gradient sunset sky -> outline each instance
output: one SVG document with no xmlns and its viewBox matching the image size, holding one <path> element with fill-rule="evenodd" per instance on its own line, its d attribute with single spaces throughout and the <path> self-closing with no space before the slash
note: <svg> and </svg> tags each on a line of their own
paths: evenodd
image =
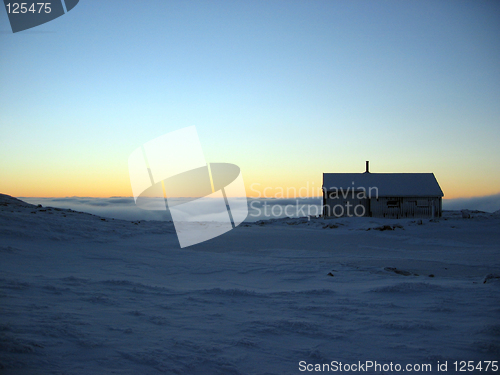
<svg viewBox="0 0 500 375">
<path fill-rule="evenodd" d="M 0 10 L 0 192 L 14 196 L 35 197 L 87 196 L 91 197 L 132 196 L 127 165 L 130 153 L 145 142 L 171 131 L 195 124 L 207 162 L 229 162 L 240 166 L 249 197 L 256 188 L 321 187 L 323 172 L 364 172 L 365 160 L 370 160 L 372 172 L 434 172 L 447 198 L 489 195 L 500 193 L 500 1 L 252 1 L 82 0 L 67 14 L 39 27 L 12 34 L 5 9 Z"/>
</svg>

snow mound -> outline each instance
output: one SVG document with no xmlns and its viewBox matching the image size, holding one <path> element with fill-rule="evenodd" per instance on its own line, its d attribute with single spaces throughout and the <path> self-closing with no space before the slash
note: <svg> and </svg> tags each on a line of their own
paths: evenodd
<svg viewBox="0 0 500 375">
<path fill-rule="evenodd" d="M 255 292 L 250 290 L 242 289 L 230 289 L 212 288 L 214 289 L 203 290 L 201 291 L 203 294 L 214 295 L 234 297 L 266 297 L 266 295 L 264 294 Z"/>
<path fill-rule="evenodd" d="M 484 277 L 482 282 L 485 284 L 488 283 L 496 283 L 500 284 L 500 274 L 489 274 Z"/>
<path fill-rule="evenodd" d="M 405 276 L 410 276 L 412 275 L 417 276 L 419 275 L 412 272 L 396 268 L 397 267 L 385 267 L 384 270 L 390 272 Z"/>
<path fill-rule="evenodd" d="M 394 285 L 385 286 L 372 289 L 371 292 L 395 293 L 412 293 L 419 292 L 436 291 L 443 290 L 443 287 L 436 285 L 431 284 L 422 282 L 411 283 L 406 281 L 405 283 L 401 283 Z"/>
<path fill-rule="evenodd" d="M 78 239 L 86 239 L 98 242 L 106 242 L 120 238 L 128 238 L 147 233 L 154 234 L 174 234 L 175 230 L 172 222 L 160 221 L 128 221 L 111 219 L 69 209 L 65 209 L 28 204 L 16 198 L 0 193 L 0 235 L 9 237 L 28 238 L 39 241 L 43 240 L 64 241 Z M 12 252 L 15 248 L 2 246 L 1 252 Z"/>
<path fill-rule="evenodd" d="M 32 208 L 37 206 L 30 204 L 18 199 L 8 195 L 0 193 L 0 206 L 8 207 L 9 206 L 11 207 Z"/>
<path fill-rule="evenodd" d="M 414 321 L 394 321 L 383 324 L 382 326 L 387 329 L 393 330 L 412 331 L 428 330 L 429 331 L 437 331 L 440 329 L 437 325 L 430 322 Z"/>
</svg>

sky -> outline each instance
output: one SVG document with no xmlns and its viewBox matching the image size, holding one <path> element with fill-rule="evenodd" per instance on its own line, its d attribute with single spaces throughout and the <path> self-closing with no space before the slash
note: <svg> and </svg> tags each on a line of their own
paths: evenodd
<svg viewBox="0 0 500 375">
<path fill-rule="evenodd" d="M 0 193 L 21 197 L 107 197 L 132 195 L 128 171 L 128 157 L 136 148 L 156 137 L 192 125 L 196 127 L 207 162 L 227 162 L 240 166 L 248 196 L 257 196 L 266 188 L 296 188 L 321 186 L 324 172 L 364 172 L 366 159 L 372 172 L 434 172 L 447 198 L 465 198 L 500 194 L 500 146 L 500 1 L 278 1 L 208 1 L 124 0 L 116 1 L 81 0 L 72 11 L 46 24 L 13 34 L 5 10 L 0 9 Z"/>
</svg>

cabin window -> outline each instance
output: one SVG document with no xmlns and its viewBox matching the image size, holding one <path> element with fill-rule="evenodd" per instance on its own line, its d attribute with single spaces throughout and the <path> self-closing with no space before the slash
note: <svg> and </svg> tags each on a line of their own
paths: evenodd
<svg viewBox="0 0 500 375">
<path fill-rule="evenodd" d="M 428 200 L 417 200 L 417 206 L 420 207 L 428 207 L 429 205 L 429 204 Z"/>
</svg>

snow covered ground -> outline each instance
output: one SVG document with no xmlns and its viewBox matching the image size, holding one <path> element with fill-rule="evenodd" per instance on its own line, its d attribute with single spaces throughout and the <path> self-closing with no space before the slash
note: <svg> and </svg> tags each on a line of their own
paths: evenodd
<svg viewBox="0 0 500 375">
<path fill-rule="evenodd" d="M 306 365 L 375 361 L 379 364 L 432 365 L 431 373 L 439 373 L 436 365 L 447 363 L 447 374 L 456 373 L 453 361 L 495 361 L 500 357 L 500 214 L 472 213 L 472 218 L 464 220 L 459 212 L 451 211 L 438 221 L 396 220 L 353 218 L 328 220 L 283 219 L 244 224 L 222 236 L 186 249 L 180 249 L 173 225 L 163 221 L 127 221 L 108 219 L 75 211 L 34 206 L 0 194 L 0 372 L 7 374 L 293 374 L 308 373 Z M 481 362 L 483 369 L 466 373 L 500 373 L 484 369 L 486 362 Z M 403 373 L 379 369 L 374 373 Z"/>
</svg>

